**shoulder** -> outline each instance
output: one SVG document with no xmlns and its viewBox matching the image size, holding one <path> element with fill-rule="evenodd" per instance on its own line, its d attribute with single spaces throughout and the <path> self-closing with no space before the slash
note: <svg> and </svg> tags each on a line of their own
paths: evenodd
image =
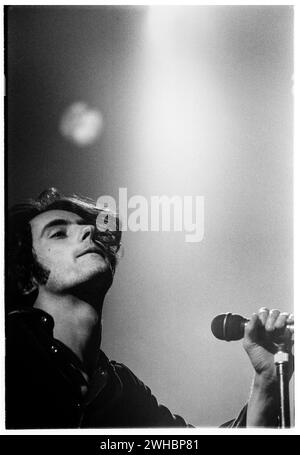
<svg viewBox="0 0 300 455">
<path fill-rule="evenodd" d="M 159 403 L 156 397 L 152 392 L 149 386 L 144 383 L 129 367 L 122 363 L 111 360 L 110 364 L 118 377 L 122 385 L 122 398 L 123 406 L 127 411 L 128 413 L 132 413 L 136 420 L 137 415 L 141 426 L 157 426 L 168 427 L 177 426 L 182 427 L 189 426 L 181 416 L 174 414 L 165 406 Z"/>
<path fill-rule="evenodd" d="M 143 381 L 138 378 L 128 366 L 123 363 L 115 361 L 116 360 L 110 360 L 110 364 L 122 381 L 123 382 L 125 381 L 126 385 L 140 387 L 142 387 L 146 389 L 150 389 L 143 383 Z"/>
</svg>

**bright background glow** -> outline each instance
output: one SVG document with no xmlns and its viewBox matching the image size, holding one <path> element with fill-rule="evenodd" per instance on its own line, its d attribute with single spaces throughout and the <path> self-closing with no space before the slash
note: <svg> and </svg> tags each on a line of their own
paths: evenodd
<svg viewBox="0 0 300 455">
<path fill-rule="evenodd" d="M 8 203 L 39 194 L 45 187 L 56 186 L 66 193 L 75 192 L 97 199 L 102 193 L 117 197 L 119 187 L 128 187 L 128 195 L 201 195 L 205 197 L 205 238 L 200 244 L 186 244 L 183 233 L 125 233 L 123 239 L 125 251 L 105 307 L 103 349 L 113 358 L 125 363 L 149 385 L 160 401 L 195 425 L 216 426 L 236 415 L 248 397 L 252 372 L 240 343 L 223 343 L 213 338 L 210 329 L 210 321 L 218 312 L 231 311 L 247 316 L 262 306 L 277 307 L 285 311 L 292 311 L 292 85 L 293 62 L 292 7 L 273 6 L 229 7 L 143 7 L 43 8 L 13 7 L 8 20 Z M 90 146 L 80 148 L 60 136 L 59 125 L 61 115 L 77 99 L 102 112 L 105 128 Z"/>
</svg>

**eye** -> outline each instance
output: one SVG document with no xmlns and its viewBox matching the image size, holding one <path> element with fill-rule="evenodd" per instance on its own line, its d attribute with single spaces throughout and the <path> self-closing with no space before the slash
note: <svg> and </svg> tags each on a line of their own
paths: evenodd
<svg viewBox="0 0 300 455">
<path fill-rule="evenodd" d="M 50 235 L 50 238 L 62 238 L 66 237 L 66 231 L 62 230 L 59 230 Z"/>
</svg>

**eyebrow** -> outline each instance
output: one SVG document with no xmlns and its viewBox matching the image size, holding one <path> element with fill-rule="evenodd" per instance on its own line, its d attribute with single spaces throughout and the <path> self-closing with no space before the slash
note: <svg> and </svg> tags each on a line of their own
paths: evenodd
<svg viewBox="0 0 300 455">
<path fill-rule="evenodd" d="M 42 229 L 40 237 L 42 237 L 48 229 L 58 226 L 68 226 L 72 224 L 81 225 L 88 225 L 88 223 L 86 220 L 80 219 L 82 220 L 72 221 L 63 218 L 61 219 L 54 219 L 47 223 Z"/>
</svg>

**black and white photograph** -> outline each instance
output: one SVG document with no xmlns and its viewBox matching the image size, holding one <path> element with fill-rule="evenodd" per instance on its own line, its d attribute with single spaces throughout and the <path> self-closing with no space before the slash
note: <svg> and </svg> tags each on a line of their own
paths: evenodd
<svg viewBox="0 0 300 455">
<path fill-rule="evenodd" d="M 289 5 L 32 5 L 4 5 L 5 133 L 5 332 L 3 351 L 5 358 L 5 409 L 3 427 L 11 435 L 16 430 L 44 432 L 77 430 L 79 435 L 90 429 L 108 434 L 111 430 L 174 431 L 189 434 L 212 429 L 217 433 L 265 429 L 278 431 L 295 428 L 294 375 L 294 240 L 293 235 L 294 109 L 294 6 Z M 186 454 L 194 446 L 179 447 Z"/>
</svg>

